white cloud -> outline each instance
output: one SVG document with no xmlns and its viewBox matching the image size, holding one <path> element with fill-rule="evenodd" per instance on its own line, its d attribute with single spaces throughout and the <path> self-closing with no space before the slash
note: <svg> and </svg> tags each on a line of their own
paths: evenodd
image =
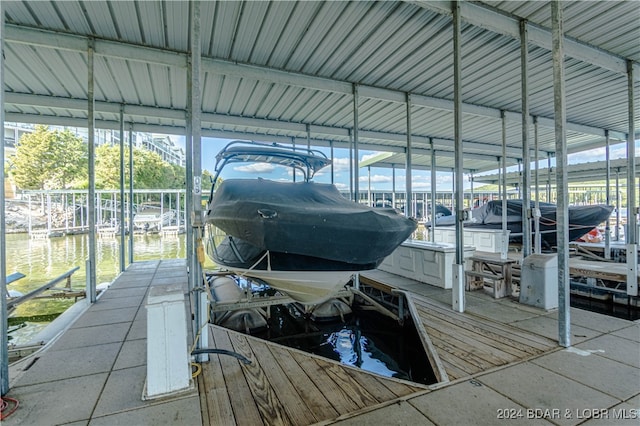
<svg viewBox="0 0 640 426">
<path fill-rule="evenodd" d="M 259 173 L 268 173 L 272 172 L 275 168 L 272 164 L 266 163 L 254 163 L 246 165 L 234 167 L 233 171 L 234 170 L 239 172 L 252 173 L 256 174 Z"/>
<path fill-rule="evenodd" d="M 334 170 L 334 174 L 335 172 L 344 171 L 348 171 L 349 169 L 349 159 L 350 158 L 347 157 L 343 158 L 334 158 L 333 160 Z M 330 170 L 330 167 L 326 168 Z"/>
</svg>

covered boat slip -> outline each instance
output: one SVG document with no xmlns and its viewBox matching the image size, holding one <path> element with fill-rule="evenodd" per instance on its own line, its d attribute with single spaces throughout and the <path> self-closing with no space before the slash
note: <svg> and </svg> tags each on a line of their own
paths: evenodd
<svg viewBox="0 0 640 426">
<path fill-rule="evenodd" d="M 251 360 L 251 365 L 225 355 L 212 355 L 209 362 L 203 364 L 194 391 L 150 401 L 141 401 L 146 369 L 144 350 L 147 341 L 144 303 L 150 287 L 179 281 L 186 285 L 185 262 L 165 260 L 132 264 L 101 297 L 50 347 L 21 365 L 21 374 L 14 374 L 9 396 L 19 399 L 21 408 L 2 425 L 33 424 L 87 424 L 98 425 L 131 424 L 238 425 L 387 424 L 391 421 L 401 424 L 495 424 L 499 410 L 568 409 L 575 414 L 579 409 L 624 410 L 627 414 L 640 403 L 640 361 L 635 350 L 640 342 L 640 324 L 572 309 L 575 347 L 565 351 L 553 342 L 558 323 L 556 314 L 473 293 L 469 298 L 467 314 L 452 313 L 446 306 L 452 292 L 381 272 L 369 275 L 384 286 L 401 288 L 411 300 L 442 361 L 450 381 L 427 387 L 396 379 L 378 376 L 295 350 L 215 326 L 208 326 L 210 346 L 237 352 Z M 552 423 L 573 425 L 588 419 L 586 413 L 583 420 L 569 419 Z M 549 397 L 550 386 L 558 392 L 552 401 Z M 498 337 L 497 329 L 508 334 Z M 633 424 L 633 419 L 618 424 Z"/>
</svg>

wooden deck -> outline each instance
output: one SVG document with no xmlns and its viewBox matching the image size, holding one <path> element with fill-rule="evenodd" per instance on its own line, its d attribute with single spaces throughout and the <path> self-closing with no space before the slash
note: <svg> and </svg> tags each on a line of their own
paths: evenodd
<svg viewBox="0 0 640 426">
<path fill-rule="evenodd" d="M 359 411 L 420 392 L 427 392 L 427 387 L 395 379 L 381 377 L 309 354 L 216 326 L 210 326 L 210 346 L 237 352 L 252 361 L 247 366 L 232 356 L 211 354 L 211 362 L 203 364 L 203 370 L 198 379 L 203 423 L 222 425 L 303 425 L 334 419 L 339 416 Z"/>
<path fill-rule="evenodd" d="M 551 339 L 473 314 L 455 312 L 435 301 L 413 294 L 409 294 L 410 302 L 414 304 L 419 318 L 413 321 L 420 321 L 422 326 L 427 333 L 448 377 L 451 381 L 493 369 L 497 367 L 531 358 L 557 348 L 557 343 Z"/>
</svg>

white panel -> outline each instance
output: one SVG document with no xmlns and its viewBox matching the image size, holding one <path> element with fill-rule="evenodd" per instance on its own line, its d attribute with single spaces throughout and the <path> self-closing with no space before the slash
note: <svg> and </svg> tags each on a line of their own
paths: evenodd
<svg viewBox="0 0 640 426">
<path fill-rule="evenodd" d="M 147 379 L 144 397 L 148 399 L 159 397 L 189 388 L 191 379 L 188 349 L 187 344 L 187 326 L 184 294 L 182 286 L 178 285 L 155 286 L 151 287 L 146 305 L 147 313 Z"/>
</svg>

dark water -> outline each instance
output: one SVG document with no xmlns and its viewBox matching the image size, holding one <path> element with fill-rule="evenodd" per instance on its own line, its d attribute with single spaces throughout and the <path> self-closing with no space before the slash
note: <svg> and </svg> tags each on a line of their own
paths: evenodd
<svg viewBox="0 0 640 426">
<path fill-rule="evenodd" d="M 437 382 L 414 326 L 409 320 L 402 327 L 395 321 L 374 311 L 360 310 L 354 305 L 354 313 L 345 318 L 345 322 L 340 321 L 328 323 L 317 322 L 306 319 L 293 307 L 281 305 L 273 307 L 268 329 L 260 333 L 254 335 L 286 346 L 298 349 L 384 376 L 398 378 L 424 384 L 431 384 Z"/>
<path fill-rule="evenodd" d="M 606 301 L 589 298 L 576 295 L 571 295 L 570 301 L 571 307 L 579 308 L 585 310 L 632 321 L 640 320 L 640 308 L 631 305 L 627 305 L 619 303 L 614 303 L 613 300 L 606 300 Z"/>
</svg>

